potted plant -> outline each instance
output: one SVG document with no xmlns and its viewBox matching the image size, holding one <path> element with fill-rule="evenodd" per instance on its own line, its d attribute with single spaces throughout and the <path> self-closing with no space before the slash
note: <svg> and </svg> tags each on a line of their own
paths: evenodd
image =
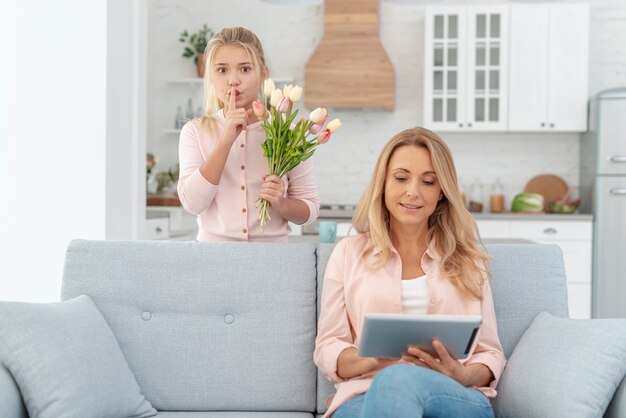
<svg viewBox="0 0 626 418">
<path fill-rule="evenodd" d="M 204 73 L 204 54 L 208 40 L 213 36 L 214 33 L 205 23 L 202 28 L 196 32 L 190 34 L 186 29 L 180 35 L 179 42 L 186 44 L 182 56 L 188 58 L 193 58 L 197 68 L 197 73 L 199 77 L 203 77 Z"/>
</svg>

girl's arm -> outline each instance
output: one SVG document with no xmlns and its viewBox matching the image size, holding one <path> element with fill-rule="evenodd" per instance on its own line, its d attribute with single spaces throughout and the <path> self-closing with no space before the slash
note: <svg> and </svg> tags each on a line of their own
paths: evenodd
<svg viewBox="0 0 626 418">
<path fill-rule="evenodd" d="M 269 201 L 273 210 L 277 212 L 283 218 L 296 224 L 304 224 L 310 217 L 310 209 L 308 204 L 303 200 L 285 197 L 285 191 L 284 182 L 278 176 L 272 175 L 263 177 L 264 182 L 259 193 L 259 197 Z"/>
</svg>

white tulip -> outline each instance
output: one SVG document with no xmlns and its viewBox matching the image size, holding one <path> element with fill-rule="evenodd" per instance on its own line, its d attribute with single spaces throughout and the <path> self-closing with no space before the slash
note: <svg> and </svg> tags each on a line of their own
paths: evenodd
<svg viewBox="0 0 626 418">
<path fill-rule="evenodd" d="M 302 88 L 296 85 L 293 88 L 289 93 L 288 97 L 292 103 L 298 102 L 301 98 L 302 94 Z"/>
<path fill-rule="evenodd" d="M 331 121 L 326 125 L 326 129 L 328 129 L 331 133 L 331 134 L 336 132 L 341 126 L 342 125 L 340 119 L 335 119 Z"/>
<path fill-rule="evenodd" d="M 267 78 L 264 82 L 264 94 L 266 97 L 270 97 L 272 93 L 275 89 L 275 85 L 273 81 L 274 80 Z"/>
<path fill-rule="evenodd" d="M 327 114 L 327 112 L 325 108 L 318 107 L 313 111 L 310 114 L 309 119 L 314 123 L 318 123 L 322 121 L 323 121 Z"/>
<path fill-rule="evenodd" d="M 285 97 L 289 97 L 289 94 L 291 90 L 292 90 L 294 86 L 290 84 L 289 85 L 285 85 L 283 88 L 283 96 Z"/>
<path fill-rule="evenodd" d="M 279 103 L 283 96 L 282 91 L 279 89 L 274 89 L 271 94 L 270 103 L 271 106 L 276 107 Z"/>
</svg>

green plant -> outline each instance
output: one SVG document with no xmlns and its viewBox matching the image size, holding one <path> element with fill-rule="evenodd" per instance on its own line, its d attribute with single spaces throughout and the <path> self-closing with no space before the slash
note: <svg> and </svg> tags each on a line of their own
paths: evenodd
<svg viewBox="0 0 626 418">
<path fill-rule="evenodd" d="M 189 34 L 187 30 L 184 30 L 180 35 L 179 42 L 188 44 L 184 49 L 182 56 L 188 58 L 194 58 L 194 63 L 198 64 L 198 55 L 204 52 L 209 39 L 213 36 L 214 32 L 205 23 L 199 31 Z"/>
</svg>

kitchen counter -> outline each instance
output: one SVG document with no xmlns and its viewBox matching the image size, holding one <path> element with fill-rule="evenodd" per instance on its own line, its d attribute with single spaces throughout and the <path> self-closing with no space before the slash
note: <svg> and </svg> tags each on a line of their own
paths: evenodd
<svg viewBox="0 0 626 418">
<path fill-rule="evenodd" d="M 556 220 L 562 220 L 566 221 L 571 220 L 593 220 L 593 214 L 574 213 L 570 214 L 548 213 L 515 213 L 511 212 L 499 213 L 481 212 L 483 213 L 471 213 L 478 220 Z M 319 219 L 324 219 L 347 220 L 351 219 L 354 210 L 352 206 L 325 207 L 321 206 Z"/>
</svg>

